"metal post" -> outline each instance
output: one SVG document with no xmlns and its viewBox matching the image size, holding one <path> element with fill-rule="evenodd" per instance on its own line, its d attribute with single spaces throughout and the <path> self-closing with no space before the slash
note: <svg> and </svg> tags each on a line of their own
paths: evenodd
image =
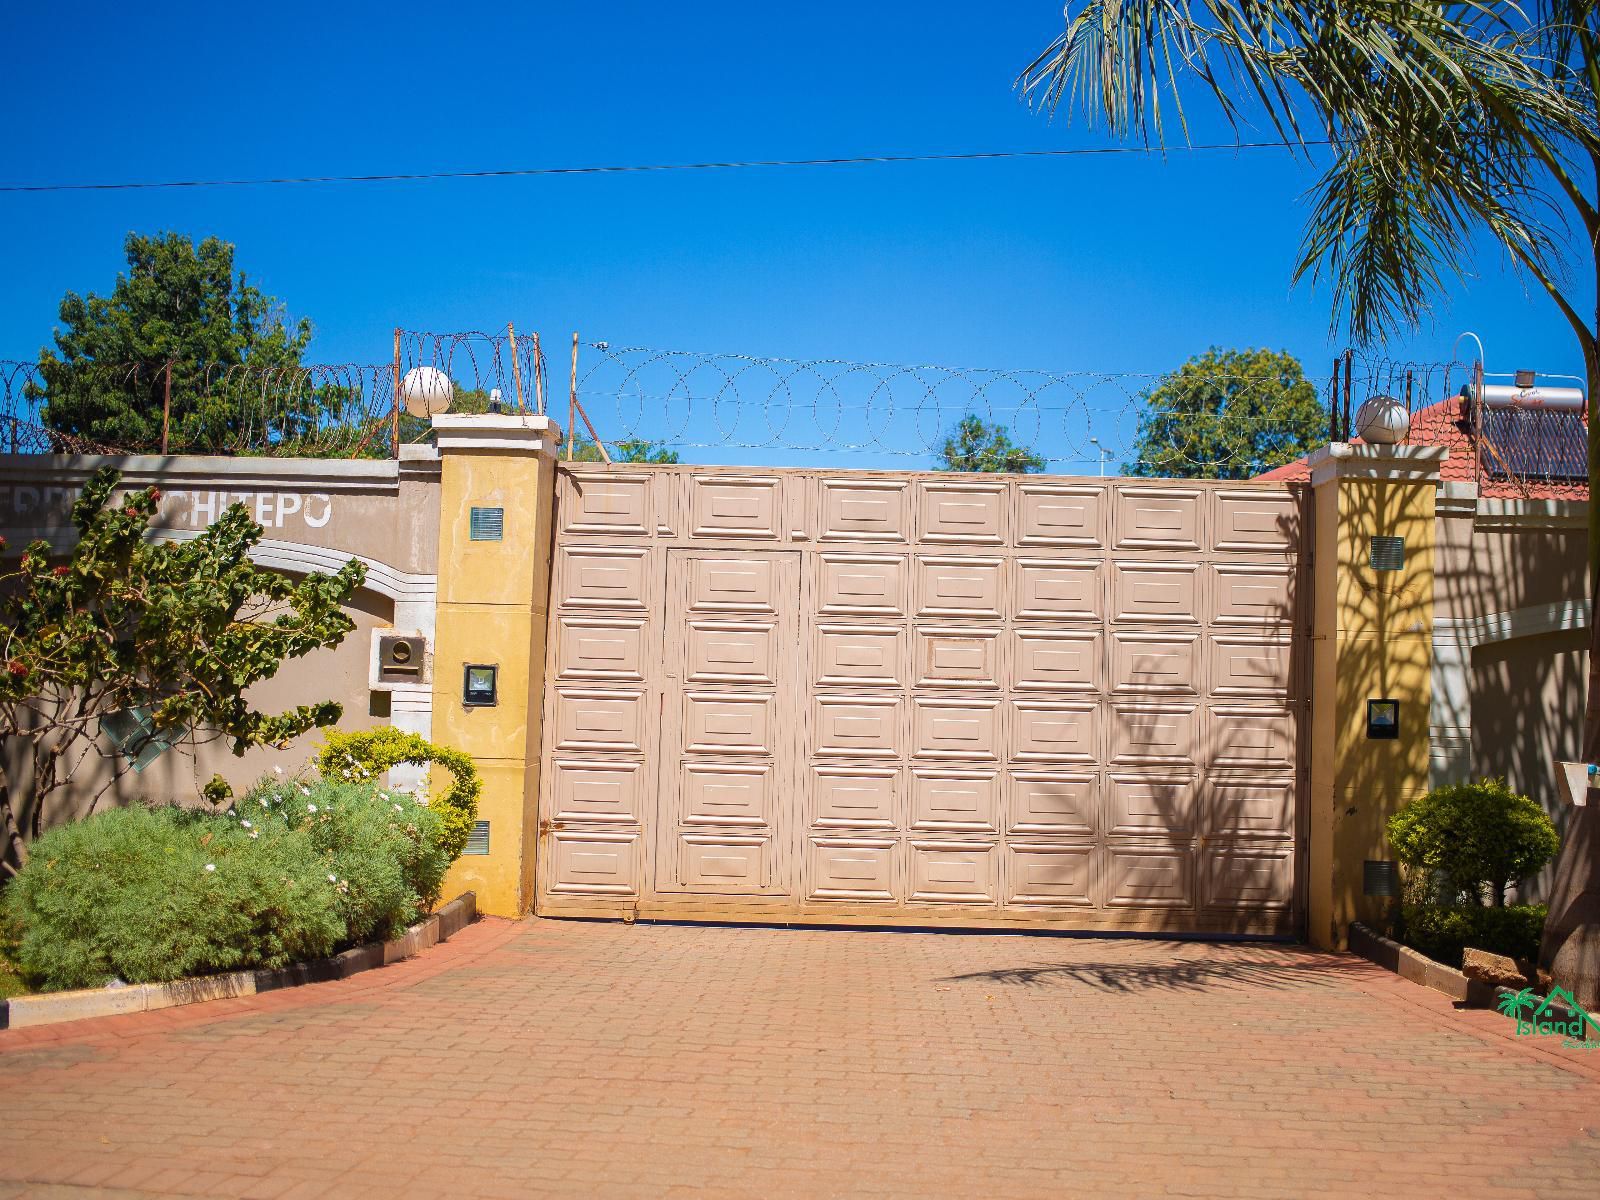
<svg viewBox="0 0 1600 1200">
<path fill-rule="evenodd" d="M 1352 350 L 1346 349 L 1344 357 L 1344 369 L 1343 420 L 1344 436 L 1346 440 L 1351 436 L 1352 428 L 1351 398 L 1352 382 Z"/>
<path fill-rule="evenodd" d="M 1338 411 L 1341 359 L 1337 355 L 1334 360 L 1329 402 L 1329 442 L 1336 442 L 1340 441 Z"/>
<path fill-rule="evenodd" d="M 571 367 L 569 402 L 569 414 L 567 448 L 567 461 L 572 461 L 574 453 L 577 400 L 577 369 L 579 349 L 579 334 L 575 331 L 572 336 Z"/>
<path fill-rule="evenodd" d="M 172 359 L 166 361 L 164 374 L 162 428 L 160 446 L 160 451 L 163 456 L 167 455 L 169 451 L 170 411 L 171 402 Z"/>
<path fill-rule="evenodd" d="M 517 411 L 521 413 L 526 411 L 523 392 L 522 380 L 513 323 L 508 322 L 508 339 L 514 377 L 517 402 Z"/>
<path fill-rule="evenodd" d="M 399 431 L 401 404 L 401 345 L 402 331 L 397 327 L 394 332 L 393 349 L 393 398 L 390 441 L 391 459 L 399 459 Z"/>
<path fill-rule="evenodd" d="M 533 340 L 532 356 L 536 399 L 536 410 L 539 415 L 544 415 L 545 411 L 544 388 L 544 371 L 539 332 L 535 331 L 532 336 Z"/>
</svg>

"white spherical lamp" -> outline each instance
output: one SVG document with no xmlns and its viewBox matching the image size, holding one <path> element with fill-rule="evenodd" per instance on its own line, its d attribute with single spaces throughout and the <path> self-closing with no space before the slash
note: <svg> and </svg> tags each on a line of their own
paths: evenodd
<svg viewBox="0 0 1600 1200">
<path fill-rule="evenodd" d="M 1400 443 L 1408 434 L 1410 417 L 1403 403 L 1394 397 L 1380 395 L 1369 398 L 1361 404 L 1354 417 L 1355 432 L 1366 443 L 1378 445 L 1392 445 Z"/>
<path fill-rule="evenodd" d="M 449 407 L 453 398 L 453 386 L 449 376 L 443 371 L 433 366 L 418 366 L 407 371 L 401 382 L 401 399 L 408 413 L 415 417 L 424 418 L 446 411 Z"/>
</svg>

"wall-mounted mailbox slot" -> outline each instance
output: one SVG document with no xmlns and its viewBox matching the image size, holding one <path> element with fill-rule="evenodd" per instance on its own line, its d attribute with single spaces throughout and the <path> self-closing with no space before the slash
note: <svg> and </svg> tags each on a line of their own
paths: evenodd
<svg viewBox="0 0 1600 1200">
<path fill-rule="evenodd" d="M 426 641 L 421 636 L 384 635 L 379 638 L 378 667 L 378 679 L 384 682 L 415 682 L 421 680 L 424 665 Z"/>
</svg>

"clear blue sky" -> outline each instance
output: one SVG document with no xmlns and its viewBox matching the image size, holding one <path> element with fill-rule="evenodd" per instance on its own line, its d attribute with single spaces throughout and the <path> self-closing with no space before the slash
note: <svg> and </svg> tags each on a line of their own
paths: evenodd
<svg viewBox="0 0 1600 1200">
<path fill-rule="evenodd" d="M 1283 152 L 933 164 L 533 179 L 118 193 L 0 195 L 6 284 L 0 290 L 0 357 L 32 358 L 48 340 L 63 290 L 108 290 L 128 231 L 216 234 L 237 244 L 240 264 L 318 329 L 312 355 L 321 361 L 386 361 L 392 327 L 443 330 L 504 326 L 630 344 L 766 355 L 1060 370 L 1163 371 L 1212 344 L 1290 349 L 1321 383 L 1332 352 L 1325 295 L 1289 285 L 1311 173 Z M 322 4 L 7 5 L 0 26 L 5 53 L 3 182 L 32 182 L 351 173 L 1104 145 L 1094 130 L 1030 113 L 1011 88 L 1016 74 L 1059 28 L 1061 2 L 763 5 L 746 3 L 416 4 Z M 1485 247 L 1478 274 L 1399 355 L 1443 360 L 1463 327 L 1484 335 L 1491 367 L 1576 371 L 1581 360 L 1559 315 Z M 1200 139 L 1228 136 L 1197 92 Z"/>
</svg>

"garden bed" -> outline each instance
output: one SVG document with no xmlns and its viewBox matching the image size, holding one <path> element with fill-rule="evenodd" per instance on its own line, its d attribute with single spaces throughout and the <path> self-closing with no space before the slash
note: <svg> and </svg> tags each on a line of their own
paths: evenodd
<svg viewBox="0 0 1600 1200">
<path fill-rule="evenodd" d="M 81 1019 L 151 1011 L 209 1001 L 257 994 L 282 988 L 346 978 L 357 973 L 401 961 L 451 937 L 476 918 L 476 894 L 467 892 L 415 925 L 398 938 L 356 947 L 320 960 L 273 969 L 252 970 L 159 983 L 14 995 L 0 1001 L 0 1029 L 32 1027 Z M 0 988 L 8 978 L 22 983 L 14 976 L 0 975 Z"/>
</svg>

